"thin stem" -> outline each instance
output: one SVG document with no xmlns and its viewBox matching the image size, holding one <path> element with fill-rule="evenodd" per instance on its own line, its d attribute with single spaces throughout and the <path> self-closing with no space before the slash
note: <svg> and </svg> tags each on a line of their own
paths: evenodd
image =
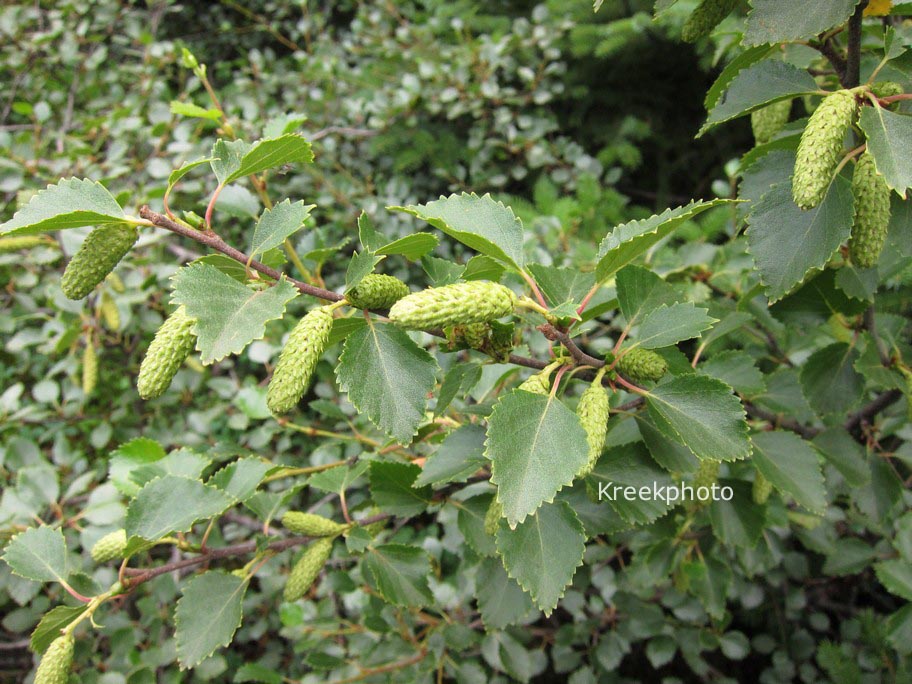
<svg viewBox="0 0 912 684">
<path fill-rule="evenodd" d="M 302 475 L 306 475 L 321 472 L 343 466 L 349 464 L 350 460 L 342 460 L 318 466 L 302 467 L 297 468 L 289 467 L 279 472 L 264 478 L 263 482 L 266 483 L 281 479 Z"/>
<path fill-rule="evenodd" d="M 648 395 L 647 391 L 632 383 L 623 378 L 620 374 L 617 374 L 615 378 L 616 382 L 632 392 L 644 396 Z"/>
<path fill-rule="evenodd" d="M 547 311 L 548 307 L 547 303 L 533 278 L 523 270 L 520 270 L 520 274 L 530 287 L 540 305 Z"/>
<path fill-rule="evenodd" d="M 214 206 L 220 193 L 225 186 L 223 184 L 219 184 L 216 188 L 211 197 L 206 209 L 204 218 L 207 229 L 211 231 L 211 220 L 214 209 Z"/>
<path fill-rule="evenodd" d="M 868 0 L 861 0 L 855 10 L 848 23 L 848 44 L 845 71 L 844 87 L 851 88 L 858 86 L 860 81 L 861 39 L 863 12 L 868 4 Z"/>
<path fill-rule="evenodd" d="M 577 314 L 581 315 L 588 305 L 588 304 L 591 299 L 601 287 L 601 283 L 596 283 L 584 297 L 580 305 L 577 310 Z"/>
</svg>

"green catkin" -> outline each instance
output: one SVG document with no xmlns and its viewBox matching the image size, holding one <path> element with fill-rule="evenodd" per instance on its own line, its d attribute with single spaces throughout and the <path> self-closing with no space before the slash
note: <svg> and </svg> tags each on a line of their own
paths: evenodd
<svg viewBox="0 0 912 684">
<path fill-rule="evenodd" d="M 484 532 L 491 537 L 495 536 L 501 519 L 503 518 L 503 506 L 497 499 L 495 495 L 488 508 L 484 520 Z"/>
<path fill-rule="evenodd" d="M 455 341 L 473 349 L 480 349 L 484 347 L 488 340 L 491 334 L 491 326 L 487 323 L 474 323 L 454 328 L 454 333 Z"/>
<path fill-rule="evenodd" d="M 757 470 L 752 488 L 752 497 L 754 502 L 759 505 L 766 503 L 773 490 L 773 486 L 771 482 L 763 476 L 761 472 Z"/>
<path fill-rule="evenodd" d="M 816 207 L 822 202 L 843 152 L 843 141 L 858 111 L 858 104 L 853 93 L 847 90 L 841 90 L 828 95 L 810 117 L 799 143 L 793 179 L 793 199 L 801 209 L 806 210 Z"/>
<path fill-rule="evenodd" d="M 325 306 L 311 310 L 292 330 L 280 356 L 267 390 L 267 405 L 274 414 L 286 413 L 294 408 L 306 392 L 315 368 L 327 345 L 333 322 L 332 306 Z"/>
<path fill-rule="evenodd" d="M 140 396 L 144 399 L 152 399 L 160 396 L 167 390 L 180 367 L 194 349 L 197 337 L 192 331 L 195 321 L 187 315 L 185 308 L 181 306 L 171 314 L 159 329 L 148 349 L 141 365 L 137 385 Z"/>
<path fill-rule="evenodd" d="M 87 339 L 82 358 L 82 386 L 83 394 L 87 397 L 92 394 L 97 385 L 98 377 L 98 362 L 96 350 L 92 339 Z"/>
<path fill-rule="evenodd" d="M 576 412 L 586 433 L 589 450 L 589 459 L 584 473 L 588 473 L 594 467 L 604 448 L 607 431 L 607 424 L 609 416 L 609 397 L 601 382 L 600 375 L 582 394 Z"/>
<path fill-rule="evenodd" d="M 404 282 L 392 276 L 381 274 L 371 274 L 366 276 L 354 287 L 345 293 L 346 300 L 354 307 L 361 309 L 388 309 L 400 299 L 409 294 L 409 288 Z"/>
<path fill-rule="evenodd" d="M 77 300 L 85 297 L 101 282 L 107 277 L 138 239 L 138 232 L 134 226 L 121 224 L 109 224 L 98 227 L 91 232 L 68 264 L 61 279 L 61 286 L 64 293 L 69 299 Z"/>
<path fill-rule="evenodd" d="M 694 497 L 698 498 L 697 490 L 703 487 L 710 489 L 717 481 L 718 473 L 720 465 L 718 461 L 706 460 L 701 460 L 698 468 L 691 483 L 694 491 Z"/>
<path fill-rule="evenodd" d="M 403 328 L 415 330 L 464 325 L 491 321 L 511 313 L 516 305 L 516 295 L 508 288 L 497 283 L 473 281 L 428 289 L 408 295 L 394 304 L 389 313 L 390 320 Z"/>
<path fill-rule="evenodd" d="M 536 394 L 547 395 L 550 393 L 550 384 L 548 375 L 541 373 L 531 376 L 519 385 L 517 389 Z"/>
<path fill-rule="evenodd" d="M 45 652 L 37 669 L 33 684 L 67 684 L 73 659 L 74 641 L 72 634 L 65 634 L 54 639 Z"/>
<path fill-rule="evenodd" d="M 850 258 L 855 265 L 861 268 L 871 268 L 877 264 L 886 239 L 891 216 L 891 203 L 890 190 L 883 177 L 877 173 L 872 155 L 865 151 L 861 156 L 855 166 L 852 181 L 852 187 L 854 199 L 854 220 L 848 245 Z"/>
<path fill-rule="evenodd" d="M 0 238 L 0 254 L 10 253 L 25 249 L 30 249 L 39 246 L 50 244 L 44 236 L 27 235 L 25 236 L 13 236 Z"/>
<path fill-rule="evenodd" d="M 98 308 L 105 326 L 111 331 L 115 331 L 119 330 L 121 321 L 118 308 L 113 298 L 108 291 L 104 291 L 101 295 Z"/>
<path fill-rule="evenodd" d="M 689 43 L 693 43 L 711 33 L 732 11 L 736 6 L 739 0 L 703 0 L 689 16 L 682 29 L 682 40 Z"/>
<path fill-rule="evenodd" d="M 784 100 L 769 105 L 751 113 L 751 125 L 756 144 L 761 145 L 768 143 L 779 133 L 788 121 L 792 104 L 792 100 Z"/>
<path fill-rule="evenodd" d="M 120 529 L 106 535 L 97 541 L 93 546 L 91 550 L 91 556 L 94 561 L 98 563 L 105 563 L 117 559 L 123 559 L 127 545 L 127 537 L 125 529 Z"/>
<path fill-rule="evenodd" d="M 307 549 L 294 566 L 286 582 L 283 595 L 286 601 L 295 601 L 302 597 L 310 588 L 331 555 L 333 538 L 329 537 L 322 537 L 311 542 Z"/>
<path fill-rule="evenodd" d="M 658 381 L 667 372 L 667 362 L 657 353 L 651 350 L 635 347 L 627 352 L 618 359 L 617 367 L 620 372 L 635 383 L 641 383 L 647 381 Z"/>
<path fill-rule="evenodd" d="M 902 94 L 904 91 L 903 87 L 899 83 L 888 81 L 881 81 L 871 84 L 870 89 L 875 96 L 879 98 L 884 98 Z"/>
<path fill-rule="evenodd" d="M 333 537 L 339 535 L 347 529 L 346 525 L 341 524 L 319 515 L 304 512 L 288 511 L 282 516 L 282 525 L 289 530 L 297 534 L 318 537 Z"/>
</svg>

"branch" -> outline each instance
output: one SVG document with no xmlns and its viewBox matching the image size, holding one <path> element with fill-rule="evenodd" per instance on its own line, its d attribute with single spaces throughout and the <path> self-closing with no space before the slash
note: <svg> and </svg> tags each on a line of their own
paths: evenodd
<svg viewBox="0 0 912 684">
<path fill-rule="evenodd" d="M 903 395 L 900 390 L 894 389 L 886 392 L 880 395 L 857 412 L 851 415 L 844 425 L 846 430 L 856 435 L 863 424 L 867 424 L 879 413 L 897 401 Z"/>
<path fill-rule="evenodd" d="M 863 13 L 868 4 L 868 0 L 861 0 L 855 10 L 848 23 L 848 42 L 847 57 L 845 69 L 844 87 L 851 88 L 858 86 L 860 81 L 861 36 Z"/>
<path fill-rule="evenodd" d="M 831 41 L 828 39 L 820 42 L 814 42 L 808 43 L 809 46 L 819 51 L 832 65 L 841 84 L 846 87 L 846 61 L 835 47 Z"/>
<path fill-rule="evenodd" d="M 809 440 L 814 438 L 821 430 L 811 426 L 804 425 L 793 419 L 781 417 L 777 414 L 745 401 L 744 406 L 746 411 L 749 416 L 766 421 L 775 426 L 794 432 L 804 438 Z"/>
</svg>

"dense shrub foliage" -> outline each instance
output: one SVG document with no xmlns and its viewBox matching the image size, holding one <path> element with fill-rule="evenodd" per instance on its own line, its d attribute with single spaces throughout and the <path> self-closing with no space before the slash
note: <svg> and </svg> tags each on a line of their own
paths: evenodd
<svg viewBox="0 0 912 684">
<path fill-rule="evenodd" d="M 912 682 L 912 418 L 912 161 L 912 2 L 820 0 L 813 5 L 767 0 L 512 1 L 123 3 L 75 1 L 8 4 L 0 9 L 0 284 L 0 378 L 0 679 L 41 684 L 187 682 L 787 682 Z"/>
</svg>

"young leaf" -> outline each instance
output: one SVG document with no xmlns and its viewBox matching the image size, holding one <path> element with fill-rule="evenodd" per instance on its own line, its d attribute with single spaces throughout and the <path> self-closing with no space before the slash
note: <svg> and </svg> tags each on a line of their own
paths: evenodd
<svg viewBox="0 0 912 684">
<path fill-rule="evenodd" d="M 681 207 L 670 209 L 646 219 L 632 221 L 615 227 L 613 231 L 601 241 L 598 252 L 599 260 L 596 266 L 596 277 L 599 282 L 603 282 L 621 268 L 645 252 L 657 242 L 665 237 L 684 222 L 709 209 L 729 203 L 731 200 L 717 199 L 710 201 L 696 201 Z"/>
<path fill-rule="evenodd" d="M 823 513 L 826 507 L 826 492 L 818 454 L 809 444 L 793 433 L 781 431 L 760 432 L 751 438 L 754 447 L 752 459 L 760 473 L 780 491 L 793 497 L 798 503 L 814 513 Z"/>
<path fill-rule="evenodd" d="M 527 269 L 531 274 L 549 303 L 554 306 L 566 301 L 579 303 L 595 284 L 594 273 L 581 271 L 577 268 L 546 266 L 538 264 L 530 264 Z"/>
<path fill-rule="evenodd" d="M 345 289 L 347 291 L 356 286 L 364 277 L 373 272 L 374 268 L 382 259 L 369 251 L 365 250 L 361 252 L 355 252 L 349 262 L 346 273 Z"/>
<path fill-rule="evenodd" d="M 555 494 L 564 486 L 570 484 L 588 462 L 588 446 L 585 433 L 576 414 L 555 398 L 516 390 L 500 399 L 489 418 L 485 454 L 492 462 L 491 482 L 499 487 L 497 496 L 503 507 L 504 516 L 513 527 L 535 511 L 544 503 L 553 501 Z"/>
<path fill-rule="evenodd" d="M 849 182 L 839 176 L 832 184 L 823 202 L 814 209 L 803 211 L 793 202 L 790 182 L 776 185 L 755 205 L 748 218 L 749 227 L 747 234 L 752 254 L 771 302 L 781 299 L 803 280 L 808 271 L 822 268 L 850 234 L 853 215 L 853 199 Z"/>
<path fill-rule="evenodd" d="M 654 349 L 669 346 L 678 342 L 700 336 L 701 332 L 710 328 L 717 320 L 707 315 L 707 309 L 695 307 L 691 302 L 675 303 L 669 306 L 664 304 L 645 315 L 637 331 L 636 340 L 638 346 L 648 349 Z"/>
<path fill-rule="evenodd" d="M 64 581 L 68 574 L 66 542 L 61 531 L 47 526 L 30 528 L 12 538 L 5 548 L 3 559 L 15 575 L 38 582 Z"/>
<path fill-rule="evenodd" d="M 437 364 L 429 353 L 414 343 L 407 333 L 396 326 L 373 322 L 353 332 L 346 338 L 336 371 L 338 383 L 358 410 L 364 412 L 375 425 L 400 443 L 409 443 L 425 416 L 428 394 L 436 384 Z"/>
<path fill-rule="evenodd" d="M 409 260 L 416 260 L 435 249 L 439 242 L 437 237 L 429 233 L 415 233 L 398 239 L 380 246 L 375 252 L 380 255 L 400 255 Z M 495 281 L 496 278 L 489 278 Z"/>
<path fill-rule="evenodd" d="M 629 326 L 637 325 L 645 313 L 652 311 L 663 305 L 671 306 L 683 298 L 670 284 L 648 269 L 635 265 L 627 265 L 618 272 L 615 279 L 619 306 Z"/>
<path fill-rule="evenodd" d="M 566 501 L 559 501 L 541 507 L 531 516 L 511 530 L 507 524 L 501 524 L 496 535 L 497 547 L 509 576 L 516 580 L 525 591 L 529 592 L 536 606 L 548 616 L 557 605 L 565 590 L 572 580 L 577 567 L 582 564 L 585 547 L 584 527 Z"/>
<path fill-rule="evenodd" d="M 719 461 L 746 458 L 750 453 L 751 449 L 744 409 L 727 385 L 712 378 L 694 375 L 684 375 L 658 386 L 646 394 L 646 401 L 649 413 L 659 430 L 667 437 L 686 446 L 699 458 Z"/>
<path fill-rule="evenodd" d="M 131 477 L 131 473 L 137 468 L 153 463 L 166 457 L 166 453 L 163 447 L 157 442 L 149 438 L 138 437 L 118 446 L 111 454 L 109 460 L 109 477 L 111 481 L 120 492 L 126 496 L 133 496 L 139 491 L 140 487 Z"/>
<path fill-rule="evenodd" d="M 808 358 L 801 370 L 800 378 L 803 392 L 814 411 L 819 415 L 842 414 L 850 410 L 861 400 L 864 390 L 864 377 L 855 370 L 854 365 L 858 358 L 858 351 L 848 343 L 837 342 L 816 351 Z"/>
<path fill-rule="evenodd" d="M 207 482 L 207 486 L 214 486 L 232 498 L 235 503 L 244 501 L 254 493 L 272 466 L 257 457 L 246 457 L 233 462 L 213 474 Z"/>
<path fill-rule="evenodd" d="M 815 5 L 812 11 L 808 11 L 808 6 L 799 2 L 783 2 L 779 0 L 751 0 L 751 9 L 748 14 L 744 40 L 745 45 L 754 46 L 815 37 L 820 33 L 845 23 L 858 5 L 859 0 L 829 0 Z"/>
<path fill-rule="evenodd" d="M 427 579 L 431 572 L 429 559 L 425 551 L 417 547 L 400 544 L 387 544 L 368 549 L 363 562 L 367 577 L 372 585 L 386 601 L 395 605 L 418 607 L 433 602 L 433 597 L 428 587 Z"/>
<path fill-rule="evenodd" d="M 299 162 L 310 163 L 314 159 L 310 143 L 298 134 L 286 134 L 275 138 L 262 139 L 252 144 L 236 141 L 227 142 L 220 140 L 215 143 L 211 155 L 214 159 L 212 166 L 220 185 L 225 185 L 237 179 L 287 164 Z"/>
<path fill-rule="evenodd" d="M 264 337 L 266 322 L 282 317 L 287 303 L 298 295 L 297 289 L 283 278 L 273 286 L 260 290 L 251 289 L 208 264 L 192 264 L 179 270 L 173 279 L 174 287 L 171 300 L 175 305 L 183 304 L 186 308 L 188 315 L 196 320 L 194 331 L 198 338 L 197 347 L 202 353 L 201 362 L 208 364 L 222 359 L 230 354 L 238 354 L 252 341 Z"/>
<path fill-rule="evenodd" d="M 912 116 L 895 113 L 881 107 L 863 107 L 859 124 L 865 134 L 869 150 L 874 158 L 876 169 L 883 177 L 889 187 L 906 199 L 908 188 L 912 187 L 912 159 L 908 153 L 912 143 Z"/>
<path fill-rule="evenodd" d="M 184 163 L 182 166 L 172 171 L 168 178 L 167 192 L 169 194 L 174 185 L 188 173 L 195 168 L 204 164 L 213 162 L 213 158 L 208 157 Z"/>
<path fill-rule="evenodd" d="M 523 225 L 510 208 L 492 198 L 487 194 L 481 197 L 474 194 L 463 193 L 439 199 L 424 205 L 390 206 L 386 209 L 407 213 L 427 222 L 476 251 L 494 258 L 515 269 L 520 269 L 523 264 Z"/>
<path fill-rule="evenodd" d="M 128 537 L 137 536 L 149 541 L 155 541 L 173 532 L 186 532 L 198 520 L 213 517 L 231 506 L 233 502 L 229 496 L 220 490 L 196 480 L 172 475 L 167 475 L 150 482 L 142 488 L 128 507 L 125 526 Z"/>
<path fill-rule="evenodd" d="M 423 513 L 431 501 L 431 487 L 415 487 L 415 481 L 422 469 L 416 464 L 379 461 L 371 461 L 370 466 L 370 488 L 373 501 L 383 512 L 402 517 L 410 517 Z"/>
<path fill-rule="evenodd" d="M 303 227 L 304 222 L 310 217 L 310 211 L 317 205 L 305 205 L 303 201 L 292 203 L 287 199 L 271 208 L 264 210 L 256 225 L 250 248 L 250 256 L 254 257 L 268 250 L 282 245 L 285 240 Z"/>
<path fill-rule="evenodd" d="M 102 184 L 86 179 L 69 178 L 49 186 L 32 197 L 30 201 L 8 221 L 0 225 L 0 235 L 26 235 L 123 221 L 126 215 L 115 199 Z"/>
<path fill-rule="evenodd" d="M 219 121 L 223 115 L 219 109 L 213 108 L 207 109 L 191 103 L 176 101 L 170 102 L 170 111 L 174 114 L 185 117 L 206 119 L 215 122 Z"/>
<path fill-rule="evenodd" d="M 60 636 L 60 630 L 69 625 L 86 611 L 87 605 L 71 606 L 58 605 L 43 615 L 40 621 L 31 634 L 29 646 L 34 653 L 42 654 L 54 640 Z"/>
<path fill-rule="evenodd" d="M 245 579 L 220 571 L 210 571 L 192 578 L 184 589 L 175 612 L 177 655 L 182 670 L 195 667 L 208 657 L 218 648 L 228 646 L 242 621 L 242 603 L 248 584 Z"/>
</svg>

